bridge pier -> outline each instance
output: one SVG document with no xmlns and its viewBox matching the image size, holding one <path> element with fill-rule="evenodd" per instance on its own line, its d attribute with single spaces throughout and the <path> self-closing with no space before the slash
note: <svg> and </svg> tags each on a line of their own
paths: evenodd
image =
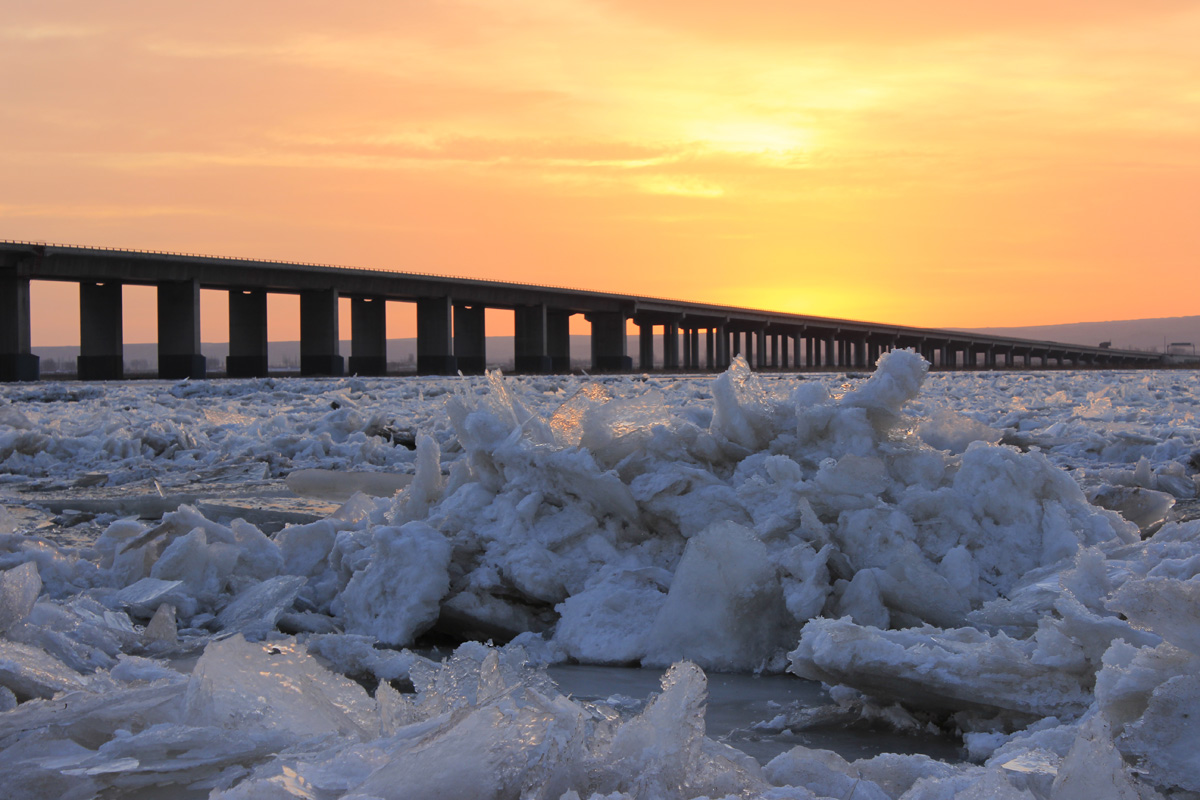
<svg viewBox="0 0 1200 800">
<path fill-rule="evenodd" d="M 680 360 L 679 323 L 677 319 L 672 319 L 664 323 L 663 342 L 663 370 L 679 370 Z"/>
<path fill-rule="evenodd" d="M 340 377 L 344 372 L 344 362 L 339 352 L 338 289 L 321 290 L 305 290 L 300 293 L 300 371 L 302 376 L 325 376 Z"/>
<path fill-rule="evenodd" d="M 80 354 L 77 359 L 77 375 L 80 380 L 117 380 L 123 378 L 123 330 L 122 285 L 118 282 L 111 281 L 103 283 L 85 282 L 80 283 L 80 311 L 81 339 Z"/>
<path fill-rule="evenodd" d="M 540 374 L 549 373 L 552 369 L 552 361 L 548 348 L 548 331 L 547 308 L 544 304 L 520 306 L 515 309 L 515 368 L 517 372 Z"/>
<path fill-rule="evenodd" d="M 160 379 L 204 379 L 206 375 L 206 360 L 201 351 L 200 320 L 200 287 L 197 279 L 178 281 L 160 282 L 157 286 L 158 373 Z"/>
<path fill-rule="evenodd" d="M 654 367 L 654 353 L 653 340 L 654 334 L 653 325 L 648 323 L 638 323 L 639 335 L 639 369 L 645 372 L 653 371 Z"/>
<path fill-rule="evenodd" d="M 230 290 L 228 294 L 229 302 L 229 354 L 226 360 L 226 377 L 235 378 L 264 377 L 268 373 L 267 293 L 264 289 L 249 290 Z"/>
<path fill-rule="evenodd" d="M 570 344 L 569 321 L 571 315 L 569 311 L 558 309 L 548 308 L 546 317 L 547 321 L 547 352 L 551 359 L 551 371 L 557 373 L 567 373 L 571 372 L 570 359 Z"/>
<path fill-rule="evenodd" d="M 351 299 L 351 351 L 348 367 L 350 374 L 366 376 L 382 376 L 386 374 L 387 359 L 386 354 L 386 300 L 381 297 L 356 297 Z"/>
<path fill-rule="evenodd" d="M 457 362 L 454 355 L 453 330 L 453 305 L 450 296 L 420 297 L 416 302 L 417 321 L 416 365 L 418 375 L 453 375 L 457 373 Z"/>
<path fill-rule="evenodd" d="M 466 374 L 483 374 L 486 370 L 486 324 L 485 317 L 486 307 L 482 305 L 453 304 L 453 354 L 456 361 L 457 369 Z"/>
<path fill-rule="evenodd" d="M 35 381 L 39 379 L 39 357 L 31 353 L 30 282 L 28 278 L 4 275 L 0 279 L 0 381 L 6 382 L 19 381 Z"/>
<path fill-rule="evenodd" d="M 616 312 L 593 312 L 585 317 L 591 324 L 591 346 L 592 368 L 596 371 L 632 371 L 632 360 L 627 354 L 626 319 L 624 312 Z"/>
<path fill-rule="evenodd" d="M 729 338 L 729 333 L 726 324 L 722 323 L 717 326 L 715 330 L 716 360 L 715 366 L 717 370 L 724 370 L 728 368 L 731 362 L 731 358 Z"/>
</svg>

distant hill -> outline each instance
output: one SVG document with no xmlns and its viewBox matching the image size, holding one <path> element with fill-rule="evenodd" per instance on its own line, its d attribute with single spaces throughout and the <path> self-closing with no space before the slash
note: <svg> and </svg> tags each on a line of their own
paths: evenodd
<svg viewBox="0 0 1200 800">
<path fill-rule="evenodd" d="M 1173 351 L 1190 354 L 1192 344 L 1200 351 L 1200 316 L 1179 317 L 1076 323 L 1040 326 L 963 329 L 988 334 L 1094 346 L 1106 341 L 1114 348 L 1163 352 L 1165 347 Z M 1172 343 L 1188 343 L 1188 347 L 1169 348 Z"/>
</svg>

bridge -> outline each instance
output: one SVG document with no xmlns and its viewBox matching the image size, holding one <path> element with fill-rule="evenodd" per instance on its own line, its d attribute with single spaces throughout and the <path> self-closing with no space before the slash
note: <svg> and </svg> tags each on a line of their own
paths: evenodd
<svg viewBox="0 0 1200 800">
<path fill-rule="evenodd" d="M 759 369 L 869 369 L 883 351 L 911 347 L 938 369 L 976 369 L 1070 367 L 1147 368 L 1163 364 L 1160 354 L 775 312 L 649 297 L 374 269 L 0 240 L 0 381 L 38 380 L 38 357 L 31 352 L 30 280 L 78 282 L 81 340 L 76 372 L 81 380 L 106 380 L 123 378 L 122 285 L 157 286 L 159 378 L 206 378 L 200 338 L 200 290 L 227 290 L 229 306 L 228 377 L 258 377 L 267 375 L 267 295 L 273 292 L 300 295 L 300 374 L 338 376 L 348 372 L 339 351 L 338 298 L 350 297 L 352 337 L 348 373 L 373 376 L 386 373 L 386 300 L 416 304 L 418 374 L 482 373 L 486 357 L 485 309 L 500 308 L 514 311 L 516 372 L 534 373 L 569 372 L 569 317 L 580 313 L 590 322 L 592 370 L 614 372 L 634 370 L 626 332 L 629 319 L 638 326 L 637 369 L 648 372 L 655 367 L 655 336 L 661 336 L 664 370 L 722 370 L 739 354 Z"/>
</svg>

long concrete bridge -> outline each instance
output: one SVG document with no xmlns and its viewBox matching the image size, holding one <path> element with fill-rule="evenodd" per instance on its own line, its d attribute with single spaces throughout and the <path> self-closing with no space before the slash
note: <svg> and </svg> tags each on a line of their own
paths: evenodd
<svg viewBox="0 0 1200 800">
<path fill-rule="evenodd" d="M 937 369 L 975 369 L 1055 367 L 1153 367 L 1163 364 L 1160 354 L 791 314 L 629 295 L 391 271 L 186 254 L 0 241 L 0 381 L 35 380 L 39 377 L 38 357 L 31 352 L 30 280 L 66 281 L 79 283 L 81 340 L 76 374 L 83 380 L 123 378 L 122 286 L 126 284 L 157 286 L 159 377 L 170 379 L 207 377 L 200 337 L 200 289 L 226 290 L 229 298 L 229 378 L 267 375 L 267 294 L 276 293 L 300 295 L 300 372 L 305 375 L 343 375 L 347 370 L 339 351 L 338 298 L 351 299 L 352 341 L 348 372 L 361 375 L 383 375 L 386 367 L 385 301 L 404 301 L 416 304 L 418 374 L 482 373 L 486 356 L 485 308 L 512 309 L 515 320 L 515 366 L 517 372 L 544 373 L 569 371 L 569 316 L 581 313 L 591 324 L 592 369 L 599 371 L 628 371 L 636 366 L 627 348 L 627 320 L 639 326 L 637 368 L 646 372 L 655 367 L 655 336 L 662 336 L 663 370 L 720 370 L 739 354 L 760 369 L 868 369 L 882 352 L 897 348 L 915 348 Z"/>
</svg>

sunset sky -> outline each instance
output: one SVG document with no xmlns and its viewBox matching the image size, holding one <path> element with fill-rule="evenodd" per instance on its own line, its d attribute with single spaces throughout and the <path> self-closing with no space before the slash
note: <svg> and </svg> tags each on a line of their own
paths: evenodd
<svg viewBox="0 0 1200 800">
<path fill-rule="evenodd" d="M 309 261 L 577 287 L 925 326 L 985 327 L 1198 314 L 1200 287 L 1200 3 L 1195 0 L 982 0 L 805 2 L 782 0 L 477 0 L 351 3 L 279 2 L 0 2 L 0 238 Z M 53 309 L 77 296 L 75 286 L 34 285 L 34 344 L 77 344 L 79 323 Z M 125 341 L 153 341 L 153 290 L 127 292 Z M 205 292 L 205 340 L 223 340 L 221 297 Z M 287 312 L 279 312 L 271 335 L 288 338 Z"/>
</svg>

